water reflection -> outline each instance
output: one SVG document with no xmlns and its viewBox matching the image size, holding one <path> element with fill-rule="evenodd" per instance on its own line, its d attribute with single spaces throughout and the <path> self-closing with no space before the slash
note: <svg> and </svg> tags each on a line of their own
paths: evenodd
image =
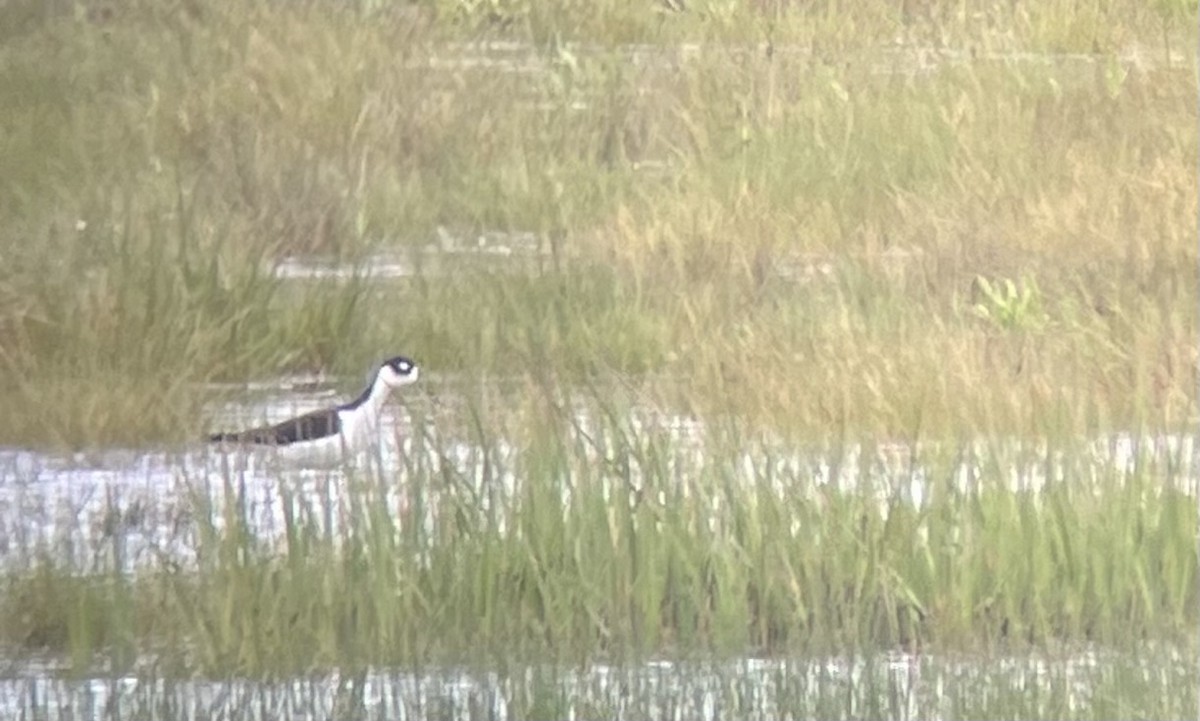
<svg viewBox="0 0 1200 721">
<path fill-rule="evenodd" d="M 384 414 L 378 451 L 352 465 L 316 467 L 293 464 L 270 449 L 229 453 L 202 445 L 174 452 L 111 451 L 87 455 L 50 455 L 19 449 L 0 449 L 0 565 L 17 569 L 38 558 L 52 558 L 84 573 L 169 563 L 193 568 L 202 533 L 224 529 L 231 506 L 264 551 L 282 550 L 290 523 L 340 538 L 360 520 L 364 501 L 381 505 L 398 525 L 416 525 L 431 537 L 444 512 L 476 512 L 480 522 L 505 533 L 508 511 L 518 507 L 523 477 L 521 447 L 500 435 L 481 445 L 468 436 L 415 421 L 407 406 L 393 406 Z M 721 476 L 782 498 L 802 496 L 819 502 L 829 492 L 860 493 L 877 498 L 883 513 L 895 502 L 922 508 L 932 484 L 949 478 L 962 493 L 995 482 L 1032 492 L 1069 474 L 1101 483 L 1142 473 L 1196 495 L 1198 447 L 1193 436 L 1138 437 L 1122 433 L 1098 440 L 1068 457 L 1041 444 L 980 442 L 951 450 L 893 445 L 798 448 L 760 439 L 745 441 L 732 450 L 695 419 L 648 409 L 634 409 L 625 420 L 625 436 L 604 427 L 608 421 L 583 407 L 575 409 L 567 443 L 573 459 L 557 470 L 564 506 L 581 482 L 602 490 L 606 502 L 641 502 L 650 487 L 649 501 L 666 503 L 664 484 L 678 484 L 682 495 L 705 492 L 694 484 L 719 460 Z M 214 407 L 215 422 L 233 425 L 281 419 L 329 403 L 329 392 L 310 379 L 290 379 L 286 403 L 267 395 L 261 402 Z M 710 525 L 722 522 L 725 494 L 712 492 Z M 628 446 L 632 442 L 652 444 L 644 456 Z"/>
<path fill-rule="evenodd" d="M 813 659 L 741 659 L 728 662 L 699 661 L 590 666 L 580 669 L 526 668 L 508 672 L 440 668 L 416 673 L 383 669 L 270 682 L 243 680 L 168 680 L 149 676 L 73 679 L 61 678 L 50 669 L 23 666 L 21 672 L 0 679 L 0 716 L 7 718 L 69 719 L 122 718 L 155 719 L 361 719 L 473 721 L 480 719 L 652 719 L 698 721 L 730 718 L 763 720 L 817 718 L 939 719 L 971 717 L 1103 717 L 1107 697 L 1120 690 L 1129 702 L 1174 717 L 1194 716 L 1196 702 L 1193 678 L 1198 669 L 1194 657 L 1179 649 L 1159 648 L 1145 658 L 1135 659 L 1095 649 L 1077 649 L 1068 653 L 1012 657 L 956 657 L 895 653 L 874 656 Z"/>
<path fill-rule="evenodd" d="M 400 251 L 395 250 L 371 254 L 349 263 L 336 258 L 317 256 L 292 256 L 284 258 L 270 267 L 270 272 L 280 279 L 293 280 L 364 279 L 374 281 L 397 280 L 415 277 L 436 277 L 463 272 L 464 268 L 476 267 L 493 272 L 528 272 L 536 269 L 538 263 L 549 257 L 549 241 L 535 233 L 491 231 L 474 234 L 457 233 L 439 226 L 435 240 L 423 246 Z"/>
<path fill-rule="evenodd" d="M 1122 715 L 1105 700 L 1143 698 L 1169 717 L 1195 716 L 1196 655 L 1183 649 L 1157 648 L 1136 659 L 1089 648 L 1051 656 L 984 658 L 895 653 L 868 658 L 773 659 L 529 669 L 513 672 L 454 669 L 414 672 L 385 669 L 278 681 L 162 679 L 149 659 L 132 673 L 109 678 L 73 678 L 56 668 L 14 658 L 7 673 L 0 668 L 0 718 L 441 719 L 593 718 L 694 719 L 1055 717 Z M 499 435 L 483 446 L 466 435 L 424 420 L 420 399 L 410 399 L 385 414 L 380 452 L 359 469 L 291 467 L 268 453 L 226 455 L 195 447 L 174 452 L 115 450 L 89 455 L 50 455 L 18 449 L 0 450 L 0 563 L 17 571 L 48 556 L 84 574 L 161 566 L 197 567 L 204 533 L 223 528 L 231 502 L 263 552 L 286 551 L 288 523 L 299 523 L 338 538 L 359 520 L 363 498 L 382 504 L 398 525 L 419 524 L 430 538 L 440 519 L 469 508 L 490 516 L 499 532 L 522 487 L 522 447 Z M 967 493 L 981 483 L 998 482 L 1033 491 L 1070 473 L 1104 480 L 1138 472 L 1196 495 L 1198 451 L 1194 436 L 1140 437 L 1117 433 L 1086 445 L 1068 458 L 1039 442 L 980 442 L 951 450 L 900 445 L 797 448 L 759 438 L 717 449 L 727 476 L 776 494 L 868 493 L 887 504 L 924 505 L 932 478 L 947 478 Z M 656 471 L 652 487 L 696 477 L 721 440 L 696 419 L 638 407 L 620 420 L 629 435 L 614 434 L 594 408 L 572 407 L 569 444 L 582 466 L 622 468 L 620 482 L 604 473 L 580 481 L 570 464 L 563 467 L 563 503 L 579 482 L 600 482 L 618 503 Z M 322 378 L 290 378 L 255 402 L 214 406 L 212 413 L 232 422 L 283 417 L 328 403 L 330 391 Z M 629 458 L 628 436 L 654 438 L 653 469 Z M 712 495 L 713 522 L 720 522 L 726 495 Z"/>
</svg>

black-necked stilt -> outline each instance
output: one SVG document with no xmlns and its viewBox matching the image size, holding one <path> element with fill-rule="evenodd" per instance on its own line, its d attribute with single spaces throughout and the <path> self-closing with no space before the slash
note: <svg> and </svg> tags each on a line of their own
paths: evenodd
<svg viewBox="0 0 1200 721">
<path fill-rule="evenodd" d="M 368 449 L 378 438 L 379 421 L 383 405 L 393 389 L 416 382 L 419 374 L 418 366 L 410 359 L 398 356 L 386 360 L 379 366 L 371 383 L 356 399 L 340 405 L 312 412 L 278 423 L 236 432 L 215 433 L 208 436 L 209 442 L 259 447 L 285 447 L 298 450 L 313 451 L 320 455 L 355 453 Z"/>
</svg>

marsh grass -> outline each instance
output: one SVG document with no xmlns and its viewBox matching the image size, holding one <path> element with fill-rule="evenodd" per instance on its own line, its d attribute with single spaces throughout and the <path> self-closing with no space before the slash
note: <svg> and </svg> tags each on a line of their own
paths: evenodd
<svg viewBox="0 0 1200 721">
<path fill-rule="evenodd" d="M 978 60 L 927 65 L 838 34 L 842 10 L 708 4 L 677 14 L 637 5 L 441 4 L 405 11 L 221 3 L 176 14 L 135 2 L 112 15 L 41 10 L 0 51 L 6 103 L 0 286 L 5 442 L 54 445 L 143 444 L 194 436 L 206 381 L 317 367 L 350 373 L 399 347 L 439 370 L 492 373 L 533 366 L 571 382 L 605 370 L 645 380 L 662 403 L 706 415 L 730 414 L 802 437 L 834 438 L 845 430 L 893 435 L 1013 432 L 1064 435 L 1142 425 L 1177 427 L 1194 417 L 1195 311 L 1195 133 L 1189 69 L 1110 56 L 1026 62 L 1004 51 L 1123 46 L 1110 21 L 1148 43 L 1180 32 L 1171 13 L 1120 4 L 1083 14 L 1052 3 L 990 18 L 1006 41 L 935 4 L 921 11 L 852 13 L 859 35 L 936 26 L 945 41 L 975 33 L 987 42 Z M 268 271 L 276 258 L 309 253 L 352 261 L 378 249 L 428 253 L 440 227 L 464 237 L 493 230 L 534 233 L 545 255 L 528 277 L 466 269 L 377 289 L 355 281 L 287 287 Z M 973 311 L 987 300 L 977 279 L 1019 279 L 1038 289 L 1038 323 L 1000 324 Z M 594 30 L 607 39 L 706 38 L 702 48 L 567 43 Z M 454 44 L 482 36 L 544 38 L 530 45 Z M 773 51 L 734 40 L 770 29 Z M 551 16 L 563 23 L 554 39 L 537 29 Z"/>
<path fill-rule="evenodd" d="M 137 0 L 114 7 L 13 2 L 0 6 L 0 157 L 0 443 L 27 446 L 157 446 L 199 436 L 210 382 L 321 368 L 355 378 L 382 354 L 409 353 L 429 374 L 480 386 L 456 419 L 418 417 L 416 443 L 450 460 L 449 427 L 474 449 L 475 471 L 413 455 L 396 475 L 364 476 L 317 499 L 280 487 L 288 512 L 281 546 L 254 531 L 235 474 L 195 488 L 197 568 L 181 569 L 165 557 L 145 571 L 78 576 L 56 556 L 32 554 L 0 583 L 0 637 L 11 649 L 67 654 L 81 671 L 105 655 L 118 667 L 151 653 L 171 672 L 252 675 L 488 658 L 552 662 L 695 653 L 813 653 L 901 648 L 1010 650 L 1084 641 L 1135 649 L 1146 639 L 1177 637 L 1196 624 L 1196 489 L 1176 490 L 1188 464 L 1097 470 L 1079 444 L 1114 429 L 1154 437 L 1196 422 L 1195 63 L 1158 53 L 1194 45 L 1194 3 L 1001 4 L 970 14 L 945 3 L 690 3 L 684 12 L 651 3 L 434 2 L 419 5 L 225 2 L 167 7 Z M 448 260 L 396 282 L 280 280 L 272 264 L 298 254 L 366 264 L 372 252 L 435 256 L 443 233 L 467 239 L 491 231 L 533 234 L 539 249 L 521 270 Z M 835 467 L 857 463 L 864 479 L 899 442 L 931 468 L 920 504 L 899 484 L 849 490 L 821 485 L 776 444 L 821 449 Z M 959 454 L 982 439 L 1037 439 L 1040 466 L 1062 465 L 1062 477 L 1037 490 L 1007 484 L 1027 458 L 999 441 L 979 452 L 980 476 L 965 489 L 954 474 Z M 677 437 L 635 421 L 634 406 L 695 418 L 709 433 L 700 459 Z M 409 495 L 406 515 L 388 511 L 397 487 Z M 595 424 L 582 426 L 565 399 L 589 409 Z M 995 296 L 1008 279 L 1027 292 Z"/>
<path fill-rule="evenodd" d="M 77 576 L 49 550 L 6 579 L 0 635 L 10 647 L 67 653 L 83 668 L 95 657 L 154 654 L 158 668 L 184 673 L 290 676 L 316 669 L 463 663 L 480 659 L 509 663 L 571 663 L 704 654 L 816 655 L 901 648 L 1005 653 L 1083 643 L 1118 649 L 1175 636 L 1196 623 L 1196 505 L 1173 461 L 1144 454 L 1126 470 L 1097 463 L 1084 448 L 1051 445 L 1035 451 L 1005 442 L 968 451 L 979 473 L 966 479 L 959 470 L 965 451 L 921 451 L 921 477 L 890 459 L 917 449 L 864 447 L 807 459 L 731 429 L 708 432 L 703 446 L 664 427 L 640 425 L 620 402 L 593 408 L 586 423 L 568 405 L 548 400 L 502 411 L 474 410 L 462 425 L 471 449 L 468 461 L 432 463 L 462 453 L 458 441 L 436 441 L 420 420 L 402 477 L 365 475 L 310 495 L 279 487 L 285 526 L 275 541 L 250 521 L 250 501 L 238 476 L 196 484 L 192 515 L 199 531 L 189 540 L 199 564 L 185 569 L 164 558 L 130 575 Z M 854 486 L 817 482 L 821 462 L 857 478 Z M 398 492 L 407 498 L 398 514 L 390 497 Z"/>
</svg>

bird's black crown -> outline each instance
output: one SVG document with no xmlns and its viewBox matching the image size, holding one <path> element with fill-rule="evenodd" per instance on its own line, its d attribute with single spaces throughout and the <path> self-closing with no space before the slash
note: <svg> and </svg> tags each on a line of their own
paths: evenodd
<svg viewBox="0 0 1200 721">
<path fill-rule="evenodd" d="M 397 356 L 388 359 L 382 364 L 388 366 L 394 371 L 402 377 L 410 375 L 417 370 L 417 366 L 414 361 L 406 357 L 401 356 Z"/>
</svg>

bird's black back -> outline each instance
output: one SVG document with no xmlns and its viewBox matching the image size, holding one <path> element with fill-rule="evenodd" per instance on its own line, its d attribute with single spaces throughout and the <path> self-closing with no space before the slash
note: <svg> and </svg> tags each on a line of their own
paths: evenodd
<svg viewBox="0 0 1200 721">
<path fill-rule="evenodd" d="M 336 409 L 326 409 L 309 413 L 277 424 L 250 429 L 243 431 L 211 434 L 207 439 L 211 442 L 229 442 L 278 446 L 319 439 L 337 435 L 341 429 L 341 423 Z"/>
</svg>

